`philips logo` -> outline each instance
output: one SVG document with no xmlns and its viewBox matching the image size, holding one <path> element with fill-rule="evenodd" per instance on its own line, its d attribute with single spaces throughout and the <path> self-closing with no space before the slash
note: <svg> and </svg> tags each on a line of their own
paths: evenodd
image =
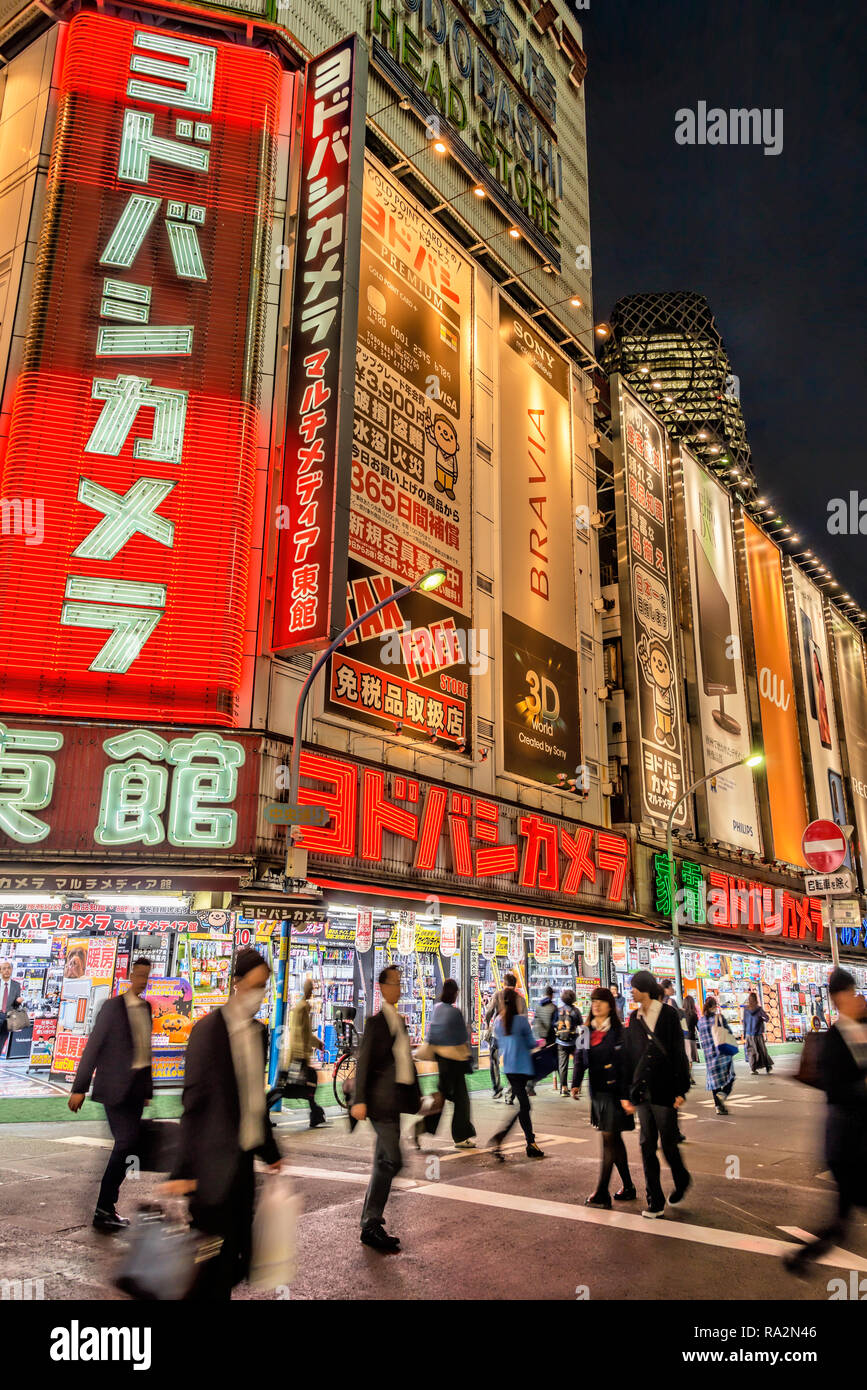
<svg viewBox="0 0 867 1390">
<path fill-rule="evenodd" d="M 152 1332 L 149 1327 L 81 1327 L 77 1319 L 72 1321 L 69 1327 L 55 1327 L 51 1333 L 50 1357 L 54 1361 L 115 1361 L 132 1362 L 134 1371 L 151 1369 L 151 1342 Z"/>
<path fill-rule="evenodd" d="M 752 838 L 754 832 L 753 827 L 748 824 L 744 824 L 737 821 L 733 820 L 732 824 L 733 830 L 737 832 Z"/>
</svg>

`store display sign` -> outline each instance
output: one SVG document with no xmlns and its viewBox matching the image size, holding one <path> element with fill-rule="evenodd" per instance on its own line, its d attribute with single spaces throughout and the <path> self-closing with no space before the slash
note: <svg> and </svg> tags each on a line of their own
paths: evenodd
<svg viewBox="0 0 867 1390">
<path fill-rule="evenodd" d="M 751 730 L 747 705 L 732 530 L 731 504 L 727 491 L 700 466 L 687 450 L 681 449 L 686 528 L 687 574 L 696 667 L 696 699 L 702 738 L 703 771 L 707 774 L 750 756 Z M 762 842 L 752 769 L 740 765 L 716 777 L 706 785 L 710 838 L 735 847 L 761 853 Z"/>
<path fill-rule="evenodd" d="M 831 821 L 840 826 L 849 823 L 843 786 L 842 761 L 835 716 L 831 673 L 822 594 L 797 566 L 790 562 L 790 567 L 799 657 L 800 679 L 809 750 L 809 775 L 812 779 L 817 817 Z M 847 851 L 846 863 L 851 867 L 851 853 Z"/>
<path fill-rule="evenodd" d="M 830 622 L 836 657 L 843 732 L 848 763 L 849 785 L 853 805 L 862 882 L 867 887 L 867 674 L 863 642 L 857 631 L 833 610 Z"/>
<path fill-rule="evenodd" d="M 478 661 L 471 621 L 472 589 L 472 265 L 380 166 L 368 157 L 365 165 L 361 264 L 354 402 L 355 407 L 348 548 L 351 562 L 346 597 L 346 623 L 440 564 L 447 577 L 434 596 L 415 593 L 399 605 L 389 605 L 351 636 L 332 663 L 327 707 L 415 740 L 437 734 L 459 745 L 470 735 L 469 660 Z"/>
<path fill-rule="evenodd" d="M 487 960 L 492 960 L 496 952 L 496 946 L 497 934 L 495 922 L 483 922 L 482 929 L 480 935 L 480 952 L 482 957 Z"/>
<path fill-rule="evenodd" d="M 756 931 L 765 935 L 820 942 L 824 937 L 820 899 L 775 888 L 767 883 L 738 877 L 675 857 L 675 904 L 681 925 Z M 670 921 L 672 914 L 671 879 L 670 861 L 667 855 L 658 853 L 652 856 L 652 887 L 654 912 Z"/>
<path fill-rule="evenodd" d="M 415 914 L 407 911 L 400 911 L 397 930 L 397 949 L 400 954 L 405 955 L 412 954 L 415 949 L 416 939 Z"/>
<path fill-rule="evenodd" d="M 550 959 L 549 940 L 549 932 L 547 928 L 543 926 L 537 926 L 534 933 L 533 954 L 537 962 L 546 962 Z"/>
<path fill-rule="evenodd" d="M 343 627 L 343 596 L 348 518 L 349 448 L 352 414 L 352 331 L 358 303 L 358 258 L 368 55 L 353 36 L 310 60 L 306 72 L 300 204 L 296 231 L 297 257 L 290 337 L 290 368 L 281 506 L 278 515 L 278 553 L 272 643 L 275 650 L 310 649 L 326 645 Z"/>
<path fill-rule="evenodd" d="M 770 806 L 774 857 L 788 864 L 802 866 L 801 836 L 808 817 L 805 793 L 792 662 L 780 551 L 744 513 L 743 521 L 749 584 L 750 605 L 759 693 L 765 773 Z"/>
<path fill-rule="evenodd" d="M 564 905 L 606 905 L 612 910 L 626 902 L 629 849 L 626 838 L 613 832 L 542 815 L 466 791 L 304 749 L 301 755 L 300 803 L 327 807 L 331 816 L 328 828 L 303 827 L 300 844 L 310 855 L 311 870 L 354 864 L 361 870 L 405 876 L 409 864 L 415 876 L 466 890 L 470 880 L 492 891 L 508 891 L 534 901 L 541 899 Z"/>
<path fill-rule="evenodd" d="M 564 963 L 573 965 L 575 956 L 574 943 L 574 937 L 572 932 L 565 931 L 560 934 L 560 960 Z"/>
<path fill-rule="evenodd" d="M 114 975 L 117 947 L 117 940 L 84 936 L 70 938 L 67 943 L 56 1033 L 49 1077 L 69 1080 L 76 1070 L 100 1007 L 109 996 Z"/>
<path fill-rule="evenodd" d="M 44 543 L 8 542 L 0 550 L 0 709 L 25 714 L 186 722 L 231 726 L 239 723 L 256 456 L 261 429 L 256 397 L 263 285 L 259 263 L 268 224 L 283 72 L 277 59 L 263 49 L 175 33 L 101 14 L 80 13 L 69 24 L 58 96 L 59 109 L 23 364 L 15 388 L 0 496 L 45 499 Z"/>
<path fill-rule="evenodd" d="M 446 958 L 455 956 L 458 948 L 458 922 L 456 916 L 442 915 L 440 929 L 440 950 Z"/>
<path fill-rule="evenodd" d="M 558 773 L 573 777 L 580 763 L 576 597 L 573 549 L 572 446 L 569 363 L 537 329 L 502 298 L 499 302 L 500 518 L 502 594 L 502 639 L 503 771 L 536 782 L 555 784 Z"/>
<path fill-rule="evenodd" d="M 524 958 L 523 927 L 519 925 L 510 924 L 507 937 L 508 945 L 508 959 L 513 964 L 522 963 Z"/>
<path fill-rule="evenodd" d="M 163 859 L 196 850 L 209 857 L 255 853 L 258 812 L 261 738 L 249 735 L 226 736 L 218 732 L 187 732 L 169 738 L 150 728 L 112 726 L 0 723 L 0 857 L 20 859 L 21 849 L 113 859 Z M 90 891 L 101 891 L 96 878 Z"/>
<path fill-rule="evenodd" d="M 356 915 L 355 946 L 358 953 L 363 954 L 370 950 L 373 943 L 373 916 L 371 911 L 359 909 Z"/>
<path fill-rule="evenodd" d="M 669 542 L 669 467 L 666 435 L 657 417 L 634 400 L 618 377 L 611 396 L 615 415 L 615 492 L 625 680 L 631 749 L 630 774 L 634 789 L 634 805 L 650 820 L 665 823 L 687 786 L 680 688 L 681 674 Z M 689 819 L 686 802 L 680 802 L 673 823 L 685 827 Z"/>
<path fill-rule="evenodd" d="M 527 32 L 526 5 L 504 0 L 492 7 L 476 5 L 475 0 L 429 0 L 398 5 L 396 0 L 371 0 L 368 22 L 372 66 L 423 122 L 408 135 L 414 150 L 426 131 L 429 139 L 436 135 L 447 142 L 451 158 L 548 262 L 560 271 L 560 214 L 564 192 L 563 167 L 558 148 L 558 70 L 573 88 L 581 85 L 588 62 L 579 42 L 553 6 L 538 9 L 532 29 Z"/>
<path fill-rule="evenodd" d="M 51 932 L 95 935 L 115 935 L 128 932 L 155 934 L 171 932 L 224 933 L 233 916 L 223 910 L 191 912 L 186 915 L 158 916 L 159 910 L 140 909 L 135 918 L 130 911 L 115 910 L 95 903 L 76 903 L 67 908 L 41 907 L 37 904 L 4 906 L 0 912 L 0 933 L 14 937 L 36 932 Z M 73 943 L 68 941 L 67 952 L 71 951 Z"/>
<path fill-rule="evenodd" d="M 353 634 L 329 662 L 330 681 L 326 707 L 360 722 L 403 737 L 429 742 L 434 736 L 444 744 L 465 751 L 472 733 L 471 706 L 472 669 L 467 648 L 467 626 L 462 626 L 460 616 L 447 611 L 434 597 L 416 591 L 391 604 Z M 347 624 L 402 587 L 399 581 L 350 559 L 347 586 Z"/>
</svg>

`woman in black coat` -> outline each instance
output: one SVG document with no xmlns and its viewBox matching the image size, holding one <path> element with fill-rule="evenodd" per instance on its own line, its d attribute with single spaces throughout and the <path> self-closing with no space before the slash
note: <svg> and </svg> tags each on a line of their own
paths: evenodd
<svg viewBox="0 0 867 1390">
<path fill-rule="evenodd" d="M 585 1074 L 589 1073 L 592 1121 L 601 1132 L 603 1141 L 602 1164 L 595 1192 L 584 1201 L 587 1206 L 609 1210 L 612 1205 L 609 1186 L 612 1170 L 616 1166 L 623 1186 L 615 1195 L 615 1200 L 623 1202 L 635 1200 L 637 1194 L 629 1172 L 627 1155 L 622 1135 L 624 1130 L 634 1128 L 634 1117 L 624 1112 L 621 1101 L 627 1098 L 625 1059 L 625 1030 L 617 1012 L 614 997 L 607 988 L 595 988 L 591 995 L 590 1022 L 576 1048 L 572 1093 L 577 1098 Z"/>
</svg>

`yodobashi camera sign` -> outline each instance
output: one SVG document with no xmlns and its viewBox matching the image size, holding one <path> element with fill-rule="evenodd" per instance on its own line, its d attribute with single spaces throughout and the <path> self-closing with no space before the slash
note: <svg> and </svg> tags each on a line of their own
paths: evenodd
<svg viewBox="0 0 867 1390">
<path fill-rule="evenodd" d="M 501 489 L 501 558 L 503 606 L 503 770 L 533 781 L 554 784 L 558 773 L 572 774 L 581 760 L 577 700 L 578 676 L 572 516 L 572 447 L 569 364 L 536 329 L 501 298 L 499 372 Z"/>
<path fill-rule="evenodd" d="M 368 19 L 372 66 L 396 90 L 405 95 L 431 135 L 447 139 L 452 156 L 547 259 L 560 267 L 560 207 L 564 192 L 562 160 L 557 147 L 558 103 L 558 69 L 568 80 L 567 93 L 580 84 L 586 69 L 585 54 L 552 4 L 541 5 L 528 32 L 528 12 L 536 8 L 532 1 L 498 0 L 491 4 L 468 0 L 466 5 L 440 0 L 371 0 Z"/>
</svg>

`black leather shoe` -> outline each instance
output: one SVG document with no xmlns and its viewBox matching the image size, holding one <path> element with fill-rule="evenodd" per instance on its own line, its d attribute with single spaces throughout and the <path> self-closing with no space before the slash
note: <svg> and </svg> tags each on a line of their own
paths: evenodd
<svg viewBox="0 0 867 1390">
<path fill-rule="evenodd" d="M 129 1219 L 121 1217 L 116 1211 L 107 1212 L 97 1208 L 93 1220 L 93 1227 L 102 1233 L 109 1234 L 114 1234 L 129 1227 L 130 1223 Z"/>
<path fill-rule="evenodd" d="M 637 1192 L 634 1186 L 627 1188 L 625 1187 L 614 1194 L 614 1200 L 620 1202 L 633 1201 L 637 1199 Z"/>
<path fill-rule="evenodd" d="M 360 1239 L 363 1244 L 382 1253 L 394 1253 L 400 1249 L 400 1239 L 387 1234 L 382 1224 L 372 1224 L 362 1228 Z"/>
<path fill-rule="evenodd" d="M 611 1197 L 607 1195 L 603 1196 L 598 1196 L 595 1194 L 586 1198 L 584 1204 L 589 1207 L 604 1210 L 611 1210 L 612 1206 Z"/>
<path fill-rule="evenodd" d="M 676 1188 L 670 1195 L 668 1199 L 670 1205 L 677 1205 L 682 1201 L 692 1184 L 692 1177 L 688 1176 L 685 1184 L 681 1187 Z"/>
</svg>

